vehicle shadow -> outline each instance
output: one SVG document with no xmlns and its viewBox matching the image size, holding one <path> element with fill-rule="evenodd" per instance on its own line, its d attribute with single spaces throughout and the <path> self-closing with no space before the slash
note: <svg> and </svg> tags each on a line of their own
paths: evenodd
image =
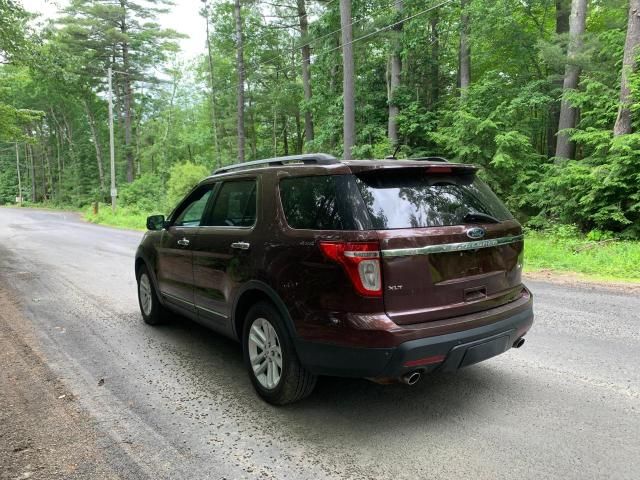
<svg viewBox="0 0 640 480">
<path fill-rule="evenodd" d="M 453 373 L 432 373 L 413 386 L 401 384 L 380 385 L 368 380 L 332 377 L 319 377 L 315 391 L 307 398 L 297 403 L 281 407 L 274 407 L 264 402 L 254 393 L 243 363 L 242 352 L 239 344 L 186 319 L 180 318 L 165 327 L 169 335 L 181 337 L 179 345 L 192 344 L 199 353 L 195 375 L 207 378 L 212 389 L 228 391 L 225 401 L 260 424 L 262 418 L 278 419 L 289 430 L 288 434 L 296 434 L 308 440 L 310 432 L 319 439 L 334 438 L 343 434 L 353 436 L 356 431 L 364 436 L 387 431 L 396 431 L 404 427 L 421 425 L 426 430 L 460 418 L 483 414 L 483 409 L 497 409 L 501 399 L 509 395 L 512 387 L 521 380 L 511 369 L 503 368 L 505 360 L 494 359 Z M 220 371 L 226 372 L 223 376 L 211 374 Z M 501 416 L 497 410 L 491 416 Z"/>
</svg>

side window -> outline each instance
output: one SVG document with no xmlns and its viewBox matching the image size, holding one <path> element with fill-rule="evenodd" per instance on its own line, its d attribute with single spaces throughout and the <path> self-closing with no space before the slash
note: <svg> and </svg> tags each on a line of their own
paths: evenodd
<svg viewBox="0 0 640 480">
<path fill-rule="evenodd" d="M 242 180 L 240 181 L 231 181 L 223 183 L 217 196 L 210 215 L 205 224 L 208 226 L 250 227 L 254 225 L 256 218 L 256 180 Z"/>
<path fill-rule="evenodd" d="M 370 221 L 364 208 L 362 198 L 356 186 L 352 175 L 322 175 L 324 176 L 294 177 L 282 179 L 279 186 L 281 201 L 287 222 L 292 229 L 336 230 L 363 230 L 370 229 Z"/>
<path fill-rule="evenodd" d="M 188 200 L 188 204 L 183 208 L 181 212 L 173 223 L 174 226 L 182 226 L 195 227 L 200 226 L 204 211 L 213 189 L 213 185 L 207 185 L 207 186 L 198 191 L 194 192 L 193 196 Z"/>
</svg>

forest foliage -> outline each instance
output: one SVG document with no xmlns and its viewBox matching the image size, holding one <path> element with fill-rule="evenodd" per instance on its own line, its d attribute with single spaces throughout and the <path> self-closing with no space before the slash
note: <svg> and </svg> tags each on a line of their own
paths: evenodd
<svg viewBox="0 0 640 480">
<path fill-rule="evenodd" d="M 344 156 L 345 114 L 343 90 L 352 83 L 355 108 L 353 158 L 383 158 L 396 152 L 398 159 L 436 154 L 480 166 L 482 175 L 524 223 L 535 229 L 558 223 L 576 225 L 581 231 L 611 232 L 626 238 L 640 238 L 640 77 L 635 70 L 634 17 L 638 0 L 356 0 L 203 1 L 199 28 L 209 31 L 208 51 L 193 60 L 184 61 L 178 47 L 181 34 L 161 27 L 157 17 L 168 8 L 179 9 L 166 0 L 72 0 L 62 13 L 39 30 L 16 0 L 0 0 L 0 203 L 13 203 L 18 193 L 18 164 L 24 197 L 27 201 L 82 206 L 94 201 L 109 201 L 109 141 L 106 70 L 113 69 L 116 175 L 119 204 L 137 212 L 168 211 L 189 186 L 219 166 L 237 162 L 242 148 L 245 160 L 316 151 Z M 345 24 L 352 31 L 353 73 L 348 80 L 343 77 Z M 584 33 L 576 35 L 574 14 L 585 8 Z M 560 119 L 574 111 L 573 126 L 558 132 Z M 568 155 L 558 156 L 558 139 L 565 135 Z M 350 19 L 341 22 L 341 5 L 350 4 Z"/>
</svg>

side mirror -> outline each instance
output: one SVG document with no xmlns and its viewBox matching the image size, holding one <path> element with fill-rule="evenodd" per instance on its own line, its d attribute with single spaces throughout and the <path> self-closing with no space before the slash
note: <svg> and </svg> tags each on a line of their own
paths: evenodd
<svg viewBox="0 0 640 480">
<path fill-rule="evenodd" d="M 164 215 L 153 215 L 148 217 L 146 221 L 146 225 L 148 230 L 162 230 L 165 226 L 165 219 Z"/>
</svg>

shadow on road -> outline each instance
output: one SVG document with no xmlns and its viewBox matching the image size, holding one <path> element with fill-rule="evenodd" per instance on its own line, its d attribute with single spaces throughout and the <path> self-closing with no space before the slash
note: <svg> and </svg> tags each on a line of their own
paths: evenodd
<svg viewBox="0 0 640 480">
<path fill-rule="evenodd" d="M 411 387 L 403 384 L 379 385 L 367 380 L 331 377 L 320 377 L 316 388 L 310 397 L 298 403 L 279 408 L 266 404 L 254 393 L 244 366 L 239 344 L 184 318 L 175 318 L 170 324 L 161 327 L 162 333 L 174 337 L 182 350 L 177 354 L 189 357 L 196 351 L 198 359 L 190 368 L 194 376 L 204 377 L 212 390 L 228 392 L 226 401 L 242 411 L 243 415 L 260 419 L 266 416 L 288 427 L 288 433 L 299 435 L 309 441 L 309 437 L 324 440 L 343 436 L 382 434 L 408 427 L 420 427 L 427 430 L 477 414 L 478 405 L 490 405 L 496 396 L 508 395 L 511 385 L 518 380 L 492 366 L 491 361 L 462 370 L 455 374 L 436 373 L 423 377 L 422 381 Z M 225 375 L 211 375 L 224 370 Z"/>
</svg>

